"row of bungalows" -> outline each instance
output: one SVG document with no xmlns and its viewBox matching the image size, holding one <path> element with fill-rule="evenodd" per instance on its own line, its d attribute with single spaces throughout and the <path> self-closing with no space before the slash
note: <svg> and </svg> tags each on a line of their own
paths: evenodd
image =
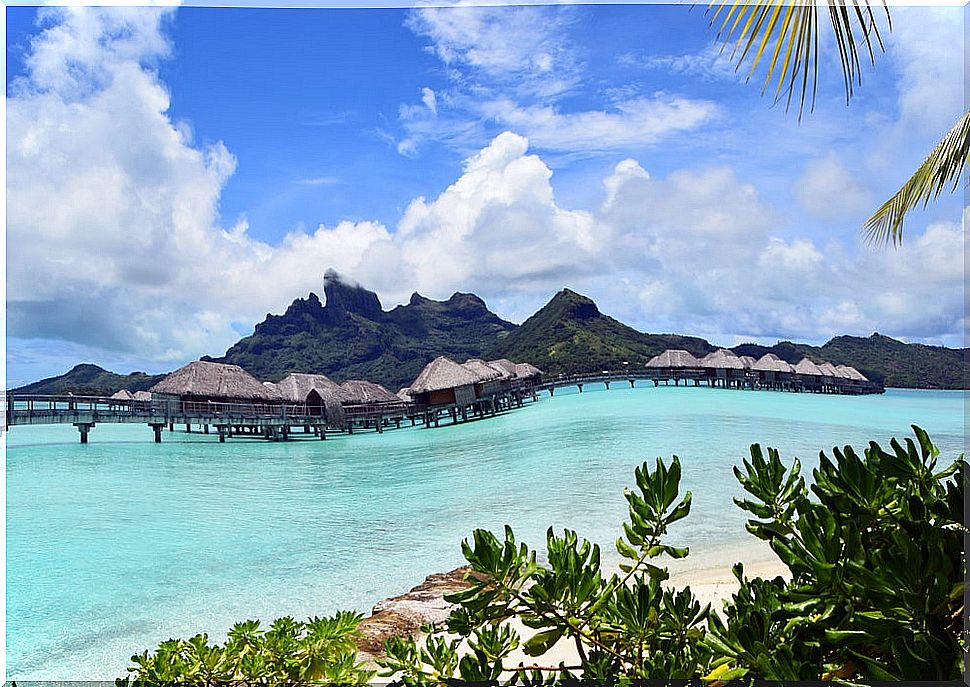
<svg viewBox="0 0 970 687">
<path fill-rule="evenodd" d="M 243 416 L 278 416 L 321 417 L 330 427 L 345 428 L 349 420 L 366 415 L 379 416 L 403 411 L 407 403 L 379 384 L 363 380 L 348 380 L 339 385 L 322 374 L 291 373 L 277 383 L 261 382 L 237 365 L 197 360 L 170 374 L 151 389 L 153 404 L 179 404 L 179 408 L 190 414 L 204 413 Z"/>
<path fill-rule="evenodd" d="M 821 392 L 828 393 L 880 393 L 882 389 L 853 367 L 843 365 L 835 366 L 827 362 L 817 364 L 805 357 L 798 364 L 793 365 L 768 352 L 756 360 L 749 356 L 738 356 L 728 349 L 719 349 L 701 358 L 697 358 L 687 351 L 674 349 L 665 351 L 648 362 L 647 367 L 655 383 L 674 381 L 676 386 L 682 380 L 693 380 L 695 385 L 705 381 L 711 386 Z"/>
<path fill-rule="evenodd" d="M 519 364 L 503 359 L 488 362 L 475 358 L 460 364 L 445 356 L 440 356 L 425 366 L 410 386 L 398 393 L 411 399 L 418 411 L 424 413 L 424 422 L 436 422 L 439 412 L 447 411 L 455 422 L 460 414 L 466 420 L 469 412 L 481 416 L 516 405 L 521 405 L 524 395 L 534 395 L 534 386 L 541 381 L 541 371 L 529 364 Z"/>
</svg>

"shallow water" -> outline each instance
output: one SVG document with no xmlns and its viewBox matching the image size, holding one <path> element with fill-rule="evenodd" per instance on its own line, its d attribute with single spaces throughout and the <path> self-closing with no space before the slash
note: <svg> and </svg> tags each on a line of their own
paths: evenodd
<svg viewBox="0 0 970 687">
<path fill-rule="evenodd" d="M 214 435 L 167 433 L 157 446 L 147 425 L 101 425 L 92 430 L 89 445 L 80 445 L 73 426 L 14 427 L 7 436 L 7 679 L 105 679 L 124 675 L 129 656 L 170 637 L 205 632 L 220 638 L 231 623 L 245 618 L 306 617 L 345 608 L 367 611 L 377 600 L 409 589 L 426 575 L 462 564 L 459 543 L 473 528 L 512 525 L 520 539 L 540 545 L 546 526 L 569 527 L 602 544 L 609 556 L 625 512 L 622 490 L 633 482 L 632 469 L 642 461 L 679 454 L 684 466 L 683 488 L 694 491 L 693 513 L 672 533 L 672 544 L 689 544 L 695 554 L 748 540 L 741 513 L 730 500 L 741 492 L 731 472 L 754 441 L 779 448 L 786 461 L 796 454 L 810 470 L 820 449 L 909 435 L 911 422 L 924 426 L 948 459 L 965 450 L 964 393 L 891 390 L 882 396 L 848 397 L 676 387 L 629 389 L 615 383 L 610 391 L 589 384 L 582 395 L 566 388 L 523 409 L 483 421 L 431 430 L 419 428 L 277 443 L 237 437 L 222 445 Z"/>
</svg>

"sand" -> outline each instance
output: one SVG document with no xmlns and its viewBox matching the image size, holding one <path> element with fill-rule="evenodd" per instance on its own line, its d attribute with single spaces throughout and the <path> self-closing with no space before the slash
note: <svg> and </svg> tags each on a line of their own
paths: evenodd
<svg viewBox="0 0 970 687">
<path fill-rule="evenodd" d="M 682 588 L 688 585 L 702 604 L 710 603 L 714 611 L 720 611 L 723 602 L 737 592 L 739 585 L 732 572 L 732 565 L 742 561 L 746 577 L 765 577 L 786 576 L 787 570 L 763 542 L 753 540 L 742 545 L 726 547 L 704 551 L 694 551 L 685 559 L 675 561 L 665 560 L 671 576 L 665 584 L 671 587 Z M 573 640 L 562 639 L 541 657 L 537 659 L 526 655 L 520 648 L 513 652 L 505 661 L 507 666 L 524 665 L 558 666 L 561 662 L 567 666 L 578 665 L 578 652 Z M 536 632 L 525 627 L 516 618 L 508 622 L 519 634 L 523 643 Z M 459 647 L 462 655 L 470 652 L 466 641 Z M 614 570 L 604 565 L 607 576 Z M 439 600 L 434 603 L 437 610 L 441 605 Z"/>
</svg>

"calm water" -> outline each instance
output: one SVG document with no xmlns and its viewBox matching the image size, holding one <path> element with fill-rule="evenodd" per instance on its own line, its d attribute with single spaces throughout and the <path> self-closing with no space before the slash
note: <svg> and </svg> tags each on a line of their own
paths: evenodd
<svg viewBox="0 0 970 687">
<path fill-rule="evenodd" d="M 123 676 L 128 657 L 168 638 L 205 631 L 218 638 L 232 622 L 252 616 L 267 621 L 284 614 L 305 617 L 345 608 L 368 610 L 378 599 L 405 591 L 429 573 L 461 565 L 459 541 L 475 527 L 499 528 L 507 522 L 529 543 L 541 543 L 546 526 L 571 527 L 611 549 L 625 511 L 622 492 L 640 461 L 678 454 L 683 461 L 685 487 L 694 490 L 694 509 L 675 535 L 696 553 L 745 540 L 742 514 L 730 501 L 739 491 L 730 469 L 755 441 L 778 447 L 786 459 L 797 454 L 810 468 L 819 449 L 908 435 L 911 422 L 925 427 L 949 459 L 964 450 L 964 393 L 891 391 L 883 396 L 847 397 L 688 388 L 619 388 L 588 387 L 582 395 L 562 389 L 555 397 L 495 419 L 434 430 L 412 429 L 273 444 L 240 437 L 220 446 L 215 436 L 166 432 L 161 445 L 153 444 L 148 426 L 97 426 L 83 447 L 73 426 L 14 427 L 7 438 L 7 677 L 13 679 L 93 679 Z"/>
</svg>

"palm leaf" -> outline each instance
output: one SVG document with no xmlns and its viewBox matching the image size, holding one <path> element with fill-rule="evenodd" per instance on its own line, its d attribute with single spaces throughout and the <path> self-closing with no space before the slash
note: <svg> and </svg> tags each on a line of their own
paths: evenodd
<svg viewBox="0 0 970 687">
<path fill-rule="evenodd" d="M 811 89 L 810 109 L 814 108 L 817 90 L 818 62 L 818 16 L 820 7 L 827 8 L 841 62 L 846 101 L 851 99 L 856 83 L 861 84 L 862 68 L 860 48 L 864 50 L 872 64 L 875 59 L 875 48 L 884 49 L 876 18 L 868 0 L 835 0 L 827 0 L 822 6 L 810 0 L 774 0 L 753 4 L 743 4 L 743 0 L 726 0 L 708 5 L 712 26 L 720 21 L 717 38 L 723 42 L 722 49 L 733 42 L 732 61 L 736 61 L 736 70 L 750 57 L 749 80 L 766 54 L 770 56 L 762 91 L 766 92 L 774 76 L 777 82 L 775 97 L 776 103 L 787 93 L 786 110 L 798 97 L 800 118 L 804 110 Z M 886 12 L 887 23 L 892 27 L 885 0 L 880 0 Z"/>
<path fill-rule="evenodd" d="M 925 208 L 930 199 L 936 199 L 947 186 L 952 192 L 957 189 L 970 153 L 970 109 L 959 118 L 954 126 L 935 147 L 907 182 L 867 220 L 864 230 L 868 244 L 892 243 L 898 246 L 902 241 L 903 222 L 907 213 L 921 203 Z"/>
</svg>

